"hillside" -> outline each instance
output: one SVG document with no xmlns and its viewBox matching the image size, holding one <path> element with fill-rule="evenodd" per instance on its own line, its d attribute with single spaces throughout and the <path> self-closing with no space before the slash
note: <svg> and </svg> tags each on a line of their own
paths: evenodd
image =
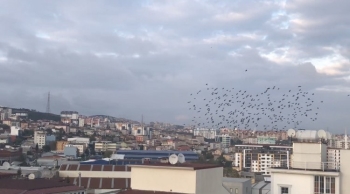
<svg viewBox="0 0 350 194">
<path fill-rule="evenodd" d="M 46 113 L 33 111 L 29 111 L 28 114 L 28 118 L 31 120 L 37 121 L 38 120 L 45 120 L 60 121 L 61 119 L 60 120 L 60 115 L 58 115 L 50 113 Z"/>
</svg>

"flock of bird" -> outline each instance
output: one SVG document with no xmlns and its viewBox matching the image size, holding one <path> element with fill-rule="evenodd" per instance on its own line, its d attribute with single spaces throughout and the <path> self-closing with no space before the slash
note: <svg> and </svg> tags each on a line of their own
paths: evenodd
<svg viewBox="0 0 350 194">
<path fill-rule="evenodd" d="M 319 108 L 323 101 L 318 100 L 314 100 L 315 93 L 303 90 L 302 85 L 297 87 L 285 90 L 276 86 L 266 87 L 263 91 L 255 93 L 250 93 L 245 90 L 233 87 L 229 88 L 221 87 L 211 87 L 207 83 L 205 88 L 189 95 L 191 99 L 187 102 L 189 106 L 189 110 L 194 112 L 192 120 L 193 124 L 200 128 L 211 128 L 252 129 L 276 130 L 297 127 L 306 119 L 313 121 L 317 121 Z"/>
</svg>

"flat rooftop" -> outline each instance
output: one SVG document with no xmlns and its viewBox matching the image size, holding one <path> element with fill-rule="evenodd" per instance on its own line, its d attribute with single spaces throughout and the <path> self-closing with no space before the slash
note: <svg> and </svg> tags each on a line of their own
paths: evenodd
<svg viewBox="0 0 350 194">
<path fill-rule="evenodd" d="M 181 164 L 179 163 L 174 165 L 167 163 L 149 163 L 151 164 L 133 165 L 127 165 L 131 167 L 141 167 L 145 168 L 150 167 L 155 168 L 159 167 L 160 168 L 185 168 L 189 169 L 196 170 L 208 169 L 221 167 L 221 166 L 214 164 L 209 164 L 191 163 L 185 163 Z"/>
<path fill-rule="evenodd" d="M 182 194 L 180 193 L 169 192 L 157 191 L 152 191 L 140 190 L 136 190 L 128 189 L 130 190 L 121 191 L 120 194 L 171 194 L 169 193 L 174 194 Z"/>
</svg>

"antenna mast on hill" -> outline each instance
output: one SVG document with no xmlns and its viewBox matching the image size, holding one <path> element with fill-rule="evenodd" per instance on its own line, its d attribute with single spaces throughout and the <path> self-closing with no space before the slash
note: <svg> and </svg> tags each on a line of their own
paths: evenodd
<svg viewBox="0 0 350 194">
<path fill-rule="evenodd" d="M 50 92 L 48 93 L 47 104 L 46 109 L 46 113 L 50 113 Z"/>
</svg>

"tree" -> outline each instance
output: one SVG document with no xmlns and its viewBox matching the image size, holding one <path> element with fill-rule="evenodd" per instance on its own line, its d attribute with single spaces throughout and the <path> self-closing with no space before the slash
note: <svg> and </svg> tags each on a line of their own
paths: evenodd
<svg viewBox="0 0 350 194">
<path fill-rule="evenodd" d="M 90 155 L 90 151 L 89 148 L 86 148 L 84 152 L 85 155 L 88 156 Z"/>
<path fill-rule="evenodd" d="M 90 142 L 96 141 L 96 139 L 95 135 L 91 135 L 93 136 L 90 136 Z"/>
<path fill-rule="evenodd" d="M 53 132 L 52 129 L 48 128 L 47 130 L 46 128 L 46 132 L 48 135 L 52 135 Z"/>
<path fill-rule="evenodd" d="M 38 152 L 39 151 L 39 147 L 37 143 L 35 148 L 36 152 Z"/>
<path fill-rule="evenodd" d="M 114 153 L 111 151 L 105 151 L 103 156 L 105 157 L 103 158 L 110 158 L 110 156 Z"/>
<path fill-rule="evenodd" d="M 17 171 L 17 178 L 19 178 L 20 177 L 22 173 L 21 169 L 20 167 Z"/>
<path fill-rule="evenodd" d="M 21 154 L 18 160 L 18 161 L 25 162 L 26 160 L 26 158 L 24 154 Z"/>
<path fill-rule="evenodd" d="M 224 177 L 239 178 L 240 176 L 237 170 L 236 170 L 231 167 L 225 167 L 223 170 L 223 175 Z"/>
<path fill-rule="evenodd" d="M 44 152 L 50 152 L 51 151 L 51 147 L 48 145 L 44 145 L 42 148 Z"/>
</svg>

